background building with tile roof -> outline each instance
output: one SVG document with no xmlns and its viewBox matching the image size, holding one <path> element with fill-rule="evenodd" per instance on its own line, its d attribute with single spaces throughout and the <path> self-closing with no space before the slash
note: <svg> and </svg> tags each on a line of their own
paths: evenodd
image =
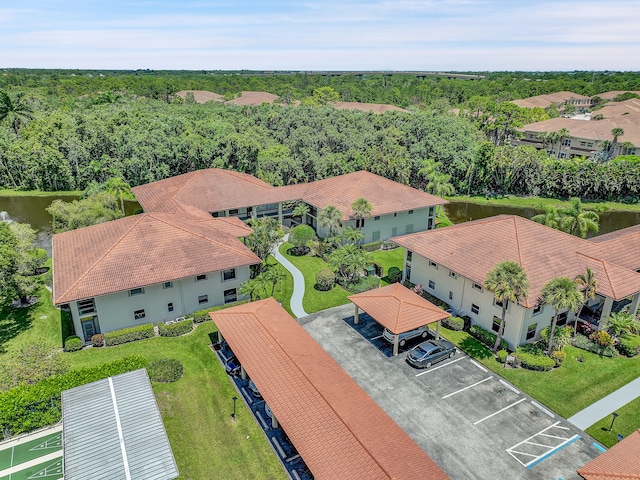
<svg viewBox="0 0 640 480">
<path fill-rule="evenodd" d="M 518 216 L 501 215 L 493 217 L 391 239 L 407 249 L 405 260 L 405 278 L 416 284 L 422 284 L 425 291 L 448 303 L 462 315 L 468 315 L 472 322 L 488 330 L 497 330 L 502 307 L 496 304 L 492 293 L 483 288 L 488 273 L 499 263 L 508 260 L 518 263 L 526 272 L 530 285 L 528 295 L 519 305 L 509 304 L 506 317 L 505 340 L 513 347 L 538 338 L 540 331 L 549 325 L 554 314 L 553 307 L 540 304 L 542 288 L 546 282 L 561 275 L 572 279 L 589 268 L 593 270 L 598 284 L 597 296 L 587 304 L 591 312 L 598 312 L 597 318 L 588 318 L 594 323 L 627 304 L 632 314 L 637 312 L 640 295 L 640 267 L 638 255 L 626 256 L 621 250 L 622 234 L 599 243 L 572 236 Z M 561 312 L 558 324 L 570 323 L 578 312 Z M 634 226 L 630 228 L 627 236 L 638 235 Z"/>
</svg>

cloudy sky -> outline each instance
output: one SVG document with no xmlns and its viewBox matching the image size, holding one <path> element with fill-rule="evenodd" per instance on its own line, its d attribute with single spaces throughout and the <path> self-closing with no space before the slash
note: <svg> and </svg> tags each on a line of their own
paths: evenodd
<svg viewBox="0 0 640 480">
<path fill-rule="evenodd" d="M 182 0 L 0 0 L 0 67 L 124 69 L 208 69 L 367 70 L 640 70 L 640 0 L 557 0 L 553 1 L 489 0 L 261 0 L 198 1 Z"/>
</svg>

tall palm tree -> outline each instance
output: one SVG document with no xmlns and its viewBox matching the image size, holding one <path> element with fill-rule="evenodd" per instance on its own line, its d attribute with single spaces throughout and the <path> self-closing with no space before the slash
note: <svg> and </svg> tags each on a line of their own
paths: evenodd
<svg viewBox="0 0 640 480">
<path fill-rule="evenodd" d="M 613 140 L 610 146 L 610 149 L 608 157 L 610 159 L 614 157 L 616 153 L 618 138 L 624 135 L 624 131 L 621 127 L 616 127 L 611 130 L 611 135 L 613 136 Z"/>
<path fill-rule="evenodd" d="M 555 133 L 555 139 L 556 139 L 558 143 L 557 152 L 557 156 L 559 159 L 560 154 L 560 150 L 562 145 L 562 141 L 566 138 L 570 136 L 570 132 L 567 128 L 562 128 L 556 132 Z"/>
<path fill-rule="evenodd" d="M 492 350 L 496 352 L 500 346 L 505 326 L 505 317 L 509 302 L 517 303 L 527 297 L 529 286 L 529 282 L 526 274 L 521 265 L 513 261 L 504 261 L 496 265 L 487 275 L 484 285 L 485 288 L 493 293 L 495 298 L 496 302 L 501 302 L 502 308 L 501 320 L 495 343 Z"/>
<path fill-rule="evenodd" d="M 578 316 L 583 307 L 587 304 L 589 300 L 595 297 L 597 289 L 597 281 L 594 272 L 588 266 L 585 273 L 577 275 L 574 280 L 578 286 L 579 291 L 583 294 L 584 300 L 575 318 L 574 331 L 574 336 L 577 331 Z"/>
<path fill-rule="evenodd" d="M 125 215 L 124 202 L 124 198 L 131 198 L 132 194 L 130 185 L 121 177 L 111 177 L 105 182 L 104 186 L 104 190 L 113 195 L 119 198 L 122 214 Z"/>
<path fill-rule="evenodd" d="M 572 198 L 570 207 L 561 210 L 560 229 L 565 232 L 585 239 L 588 233 L 597 233 L 599 230 L 599 215 L 593 211 L 583 210 L 580 198 Z"/>
<path fill-rule="evenodd" d="M 566 277 L 557 277 L 547 282 L 543 287 L 541 295 L 543 303 L 553 306 L 554 313 L 549 334 L 549 342 L 547 354 L 550 356 L 553 350 L 553 342 L 558 315 L 561 310 L 576 311 L 583 304 L 584 298 L 583 294 L 579 291 L 578 286 L 574 281 Z"/>
<path fill-rule="evenodd" d="M 24 99 L 24 92 L 17 92 L 12 96 L 7 92 L 3 90 L 0 90 L 0 121 L 7 120 L 12 127 L 16 135 L 18 135 L 20 127 L 26 124 L 29 120 L 33 119 L 33 110 L 29 104 Z"/>
<path fill-rule="evenodd" d="M 329 237 L 333 236 L 341 225 L 342 215 L 339 209 L 332 205 L 330 205 L 321 210 L 318 219 L 319 225 L 323 228 L 327 228 L 329 231 Z"/>
<path fill-rule="evenodd" d="M 370 216 L 373 208 L 370 202 L 364 198 L 359 198 L 351 204 L 351 208 L 353 212 L 353 216 L 356 218 L 357 224 L 361 227 L 363 223 L 359 221 Z"/>
</svg>

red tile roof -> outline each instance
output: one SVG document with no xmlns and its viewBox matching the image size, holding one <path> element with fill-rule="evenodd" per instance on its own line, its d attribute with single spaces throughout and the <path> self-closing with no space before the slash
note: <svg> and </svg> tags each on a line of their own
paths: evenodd
<svg viewBox="0 0 640 480">
<path fill-rule="evenodd" d="M 223 96 L 219 94 L 213 92 L 202 90 L 183 90 L 176 93 L 176 95 L 184 99 L 185 99 L 188 93 L 192 93 L 194 97 L 195 102 L 201 104 L 210 101 L 223 102 Z"/>
<path fill-rule="evenodd" d="M 449 478 L 420 448 L 355 382 L 274 299 L 270 298 L 210 313 L 211 317 L 250 376 L 316 479 L 340 480 L 357 479 L 367 480 L 384 479 L 423 479 L 438 480 Z"/>
<path fill-rule="evenodd" d="M 600 246 L 602 250 L 602 255 L 606 257 L 611 262 L 635 271 L 640 270 L 640 239 L 640 225 L 636 225 L 630 227 L 595 237 L 590 239 L 590 241 Z"/>
<path fill-rule="evenodd" d="M 220 270 L 259 263 L 259 259 L 236 238 L 250 233 L 250 229 L 237 219 L 203 219 L 182 214 L 153 213 L 138 215 L 54 235 L 52 239 L 54 283 L 54 304 L 62 304 L 72 301 Z"/>
<path fill-rule="evenodd" d="M 225 103 L 239 106 L 244 105 L 248 105 L 255 106 L 260 105 L 264 103 L 272 103 L 279 98 L 278 96 L 267 92 L 247 91 L 243 91 L 239 97 L 233 99 L 226 102 Z"/>
<path fill-rule="evenodd" d="M 343 220 L 352 219 L 351 204 L 359 198 L 365 198 L 373 205 L 372 216 L 386 214 L 448 203 L 446 200 L 366 171 L 360 171 L 308 183 L 281 187 L 274 187 L 250 175 L 221 169 L 208 169 L 196 171 L 133 188 L 132 190 L 144 210 L 148 212 L 157 211 L 173 212 L 188 211 L 189 206 L 209 212 L 287 201 L 302 200 L 316 207 L 320 210 L 330 205 L 337 207 L 343 214 Z"/>
<path fill-rule="evenodd" d="M 544 284 L 555 277 L 564 276 L 571 278 L 583 273 L 587 267 L 593 268 L 598 284 L 598 293 L 619 300 L 640 291 L 640 274 L 608 260 L 607 249 L 589 241 L 572 236 L 518 216 L 501 215 L 447 227 L 393 238 L 394 242 L 479 284 L 483 284 L 489 271 L 498 263 L 508 260 L 514 261 L 521 265 L 527 274 L 530 285 L 529 295 L 522 304 L 529 309 L 537 304 Z"/>
<path fill-rule="evenodd" d="M 439 321 L 450 316 L 445 311 L 399 283 L 395 283 L 379 288 L 352 295 L 348 297 L 353 303 L 366 312 L 379 323 L 395 334 L 403 333 L 425 325 Z"/>
<path fill-rule="evenodd" d="M 517 100 L 513 100 L 512 103 L 524 108 L 532 108 L 536 107 L 545 108 L 553 104 L 560 104 L 573 99 L 578 99 L 585 100 L 591 98 L 586 96 L 567 91 L 562 91 L 549 94 L 545 94 Z"/>
<path fill-rule="evenodd" d="M 586 480 L 621 480 L 640 479 L 640 430 L 632 433 L 610 449 L 576 471 Z"/>
</svg>

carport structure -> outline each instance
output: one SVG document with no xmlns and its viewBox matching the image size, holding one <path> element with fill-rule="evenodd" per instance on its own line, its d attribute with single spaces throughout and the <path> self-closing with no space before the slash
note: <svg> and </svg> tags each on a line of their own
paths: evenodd
<svg viewBox="0 0 640 480">
<path fill-rule="evenodd" d="M 272 297 L 210 313 L 220 332 L 257 387 L 276 418 L 316 479 L 360 479 L 364 480 L 428 478 L 434 480 L 444 480 L 449 478 L 436 464 L 364 391 L 328 354 Z"/>
<path fill-rule="evenodd" d="M 384 327 L 396 336 L 393 347 L 393 356 L 398 355 L 399 339 L 398 335 L 429 324 L 437 322 L 436 339 L 439 335 L 440 321 L 450 316 L 450 314 L 399 283 L 395 283 L 386 286 L 356 294 L 348 297 L 355 306 L 354 323 L 358 324 L 359 310 L 362 309 Z"/>
</svg>

